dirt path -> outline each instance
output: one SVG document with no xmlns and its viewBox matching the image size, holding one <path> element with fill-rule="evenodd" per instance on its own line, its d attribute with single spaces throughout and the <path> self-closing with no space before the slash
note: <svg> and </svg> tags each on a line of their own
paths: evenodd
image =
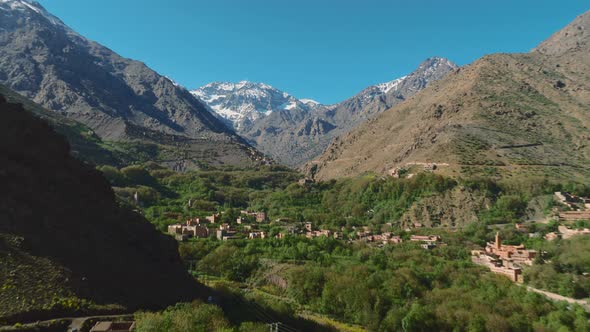
<svg viewBox="0 0 590 332">
<path fill-rule="evenodd" d="M 123 314 L 121 315 L 104 315 L 98 316 L 78 317 L 66 318 L 67 320 L 71 320 L 70 326 L 68 328 L 67 332 L 77 331 L 81 331 L 82 328 L 85 322 L 90 319 L 111 319 L 122 318 L 132 316 L 132 314 Z"/>
<path fill-rule="evenodd" d="M 590 302 L 587 300 L 570 298 L 554 293 L 534 288 L 530 286 L 526 286 L 527 290 L 541 294 L 552 300 L 559 301 L 565 301 L 572 304 L 577 304 L 581 306 L 587 310 L 589 313 L 590 311 Z"/>
</svg>

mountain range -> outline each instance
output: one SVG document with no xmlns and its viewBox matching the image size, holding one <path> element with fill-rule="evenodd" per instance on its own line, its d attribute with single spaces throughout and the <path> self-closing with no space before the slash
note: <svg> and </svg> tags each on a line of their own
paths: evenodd
<svg viewBox="0 0 590 332">
<path fill-rule="evenodd" d="M 455 71 L 396 106 L 365 122 L 347 134 L 334 141 L 320 157 L 306 165 L 308 173 L 318 179 L 353 176 L 369 172 L 399 174 L 406 172 L 412 173 L 414 169 L 436 169 L 436 172 L 453 176 L 482 176 L 494 178 L 518 177 L 522 178 L 533 177 L 549 179 L 583 179 L 590 175 L 590 137 L 588 130 L 590 123 L 590 50 L 589 46 L 590 12 L 586 12 L 529 53 L 489 55 Z"/>
<path fill-rule="evenodd" d="M 162 151 L 160 161 L 178 169 L 183 169 L 205 165 L 253 165 L 266 162 L 264 157 L 215 117 L 188 91 L 138 61 L 124 58 L 107 48 L 80 35 L 68 27 L 60 20 L 46 11 L 38 2 L 26 0 L 0 0 L 0 83 L 41 105 L 66 117 L 86 125 L 104 140 L 147 143 Z"/>
<path fill-rule="evenodd" d="M 289 166 L 300 166 L 320 155 L 335 138 L 346 133 L 364 121 L 401 102 L 456 68 L 450 61 L 440 58 L 428 59 L 414 72 L 404 77 L 369 87 L 343 102 L 333 105 L 323 105 L 310 99 L 299 99 L 266 84 L 249 82 L 230 83 L 214 82 L 191 92 L 138 61 L 124 58 L 104 46 L 89 40 L 72 30 L 59 19 L 48 12 L 37 2 L 30 0 L 0 0 L 0 83 L 58 115 L 63 120 L 78 122 L 89 129 L 86 133 L 101 140 L 103 144 L 116 146 L 118 160 L 110 159 L 109 163 L 142 162 L 147 158 L 178 170 L 224 165 L 247 167 L 272 162 L 264 155 Z M 85 154 L 87 160 L 104 161 L 104 150 L 94 149 L 101 157 Z M 133 161 L 133 155 L 142 157 Z"/>
<path fill-rule="evenodd" d="M 289 94 L 263 83 L 243 82 L 236 83 L 220 82 L 212 83 L 191 92 L 197 97 L 207 104 L 212 112 L 223 119 L 251 144 L 267 155 L 284 164 L 291 166 L 299 166 L 321 154 L 334 138 L 347 132 L 364 121 L 401 102 L 458 67 L 447 59 L 434 57 L 425 61 L 414 71 L 408 75 L 388 82 L 371 86 L 343 102 L 332 105 L 324 105 L 309 99 L 298 99 Z"/>
<path fill-rule="evenodd" d="M 368 172 L 396 174 L 421 167 L 436 168 L 438 172 L 454 176 L 484 176 L 501 177 L 519 174 L 538 177 L 582 177 L 588 175 L 588 82 L 588 12 L 529 53 L 488 55 L 461 69 L 447 59 L 435 57 L 426 60 L 412 73 L 389 82 L 368 87 L 349 99 L 334 105 L 326 105 L 307 99 L 300 99 L 263 83 L 243 82 L 236 83 L 218 82 L 190 91 L 135 60 L 123 58 L 107 48 L 81 36 L 45 10 L 39 3 L 29 0 L 0 0 L 0 81 L 10 100 L 10 89 L 54 112 L 53 123 L 65 123 L 66 132 L 79 142 L 74 146 L 87 160 L 122 164 L 151 160 L 178 170 L 224 165 L 248 167 L 272 162 L 267 156 L 291 167 L 301 167 L 317 179 L 352 176 Z"/>
</svg>

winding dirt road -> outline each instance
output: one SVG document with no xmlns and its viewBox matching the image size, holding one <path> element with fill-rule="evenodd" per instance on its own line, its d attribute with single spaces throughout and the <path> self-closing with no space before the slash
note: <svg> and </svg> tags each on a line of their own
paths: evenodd
<svg viewBox="0 0 590 332">
<path fill-rule="evenodd" d="M 546 291 L 531 287 L 532 286 L 526 286 L 527 290 L 541 294 L 552 300 L 557 301 L 565 301 L 572 304 L 577 304 L 583 307 L 586 311 L 590 312 L 590 302 L 587 301 L 589 300 L 580 299 L 576 299 L 567 297 L 554 293 Z"/>
</svg>

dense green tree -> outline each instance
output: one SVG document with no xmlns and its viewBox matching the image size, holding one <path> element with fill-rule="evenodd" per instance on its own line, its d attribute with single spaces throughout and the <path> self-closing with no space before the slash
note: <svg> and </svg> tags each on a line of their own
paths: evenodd
<svg viewBox="0 0 590 332">
<path fill-rule="evenodd" d="M 135 165 L 131 166 L 127 166 L 119 171 L 124 175 L 127 183 L 133 185 L 137 185 L 152 186 L 157 184 L 156 180 L 150 174 L 143 166 L 139 165 Z"/>
<path fill-rule="evenodd" d="M 136 331 L 141 332 L 160 332 L 164 331 L 173 332 L 191 332 L 200 331 L 207 332 L 220 331 L 230 327 L 230 325 L 223 315 L 223 311 L 217 306 L 195 302 L 191 304 L 185 303 L 177 304 L 160 313 L 152 313 L 140 312 L 135 315 L 136 327 Z"/>
<path fill-rule="evenodd" d="M 106 166 L 100 166 L 96 168 L 100 171 L 101 171 L 105 178 L 110 182 L 112 186 L 119 187 L 121 187 L 127 185 L 127 181 L 125 177 L 125 175 L 116 168 L 112 166 L 104 165 Z"/>
<path fill-rule="evenodd" d="M 290 297 L 302 304 L 309 304 L 313 301 L 315 301 L 320 298 L 326 280 L 324 272 L 322 268 L 315 266 L 301 266 L 293 269 L 289 272 L 288 283 L 288 287 L 287 291 Z"/>
</svg>

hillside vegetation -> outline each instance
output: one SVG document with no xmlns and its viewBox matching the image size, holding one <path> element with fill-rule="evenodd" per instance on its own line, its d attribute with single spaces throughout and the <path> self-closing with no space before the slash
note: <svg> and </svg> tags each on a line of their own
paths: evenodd
<svg viewBox="0 0 590 332">
<path fill-rule="evenodd" d="M 326 238 L 307 239 L 303 237 L 288 237 L 284 239 L 227 241 L 198 240 L 184 244 L 183 257 L 188 262 L 198 261 L 195 272 L 203 280 L 220 277 L 230 287 L 245 289 L 242 293 L 264 306 L 287 312 L 293 312 L 309 317 L 309 312 L 342 322 L 359 325 L 371 331 L 583 331 L 589 328 L 588 315 L 582 307 L 551 303 L 539 294 L 529 292 L 523 287 L 517 286 L 504 277 L 492 274 L 485 269 L 471 264 L 468 251 L 476 246 L 475 242 L 489 240 L 493 234 L 474 227 L 464 232 L 438 232 L 448 244 L 429 251 L 412 242 L 380 248 L 362 243 L 348 244 L 342 241 Z M 571 282 L 566 279 L 555 282 L 567 288 Z M 582 256 L 571 253 L 571 257 Z"/>
<path fill-rule="evenodd" d="M 384 227 L 394 230 L 401 230 L 420 222 L 425 227 L 461 228 L 473 223 L 488 224 L 503 224 L 520 222 L 538 209 L 542 215 L 549 213 L 554 204 L 545 198 L 557 191 L 565 191 L 590 196 L 590 186 L 574 181 L 561 182 L 512 179 L 497 181 L 479 178 L 459 179 L 428 173 L 422 173 L 409 179 L 398 179 L 373 175 L 314 183 L 300 184 L 296 182 L 301 175 L 287 169 L 275 166 L 245 170 L 227 169 L 215 169 L 177 173 L 152 163 L 118 168 L 100 165 L 99 169 L 110 182 L 121 201 L 133 208 L 142 210 L 147 218 L 164 232 L 169 224 L 182 223 L 189 218 L 202 218 L 221 212 L 221 222 L 235 224 L 241 210 L 266 211 L 271 222 L 270 228 L 276 227 L 274 235 L 284 225 L 306 221 L 327 229 L 354 233 L 354 227 L 367 226 L 376 231 Z"/>
</svg>

